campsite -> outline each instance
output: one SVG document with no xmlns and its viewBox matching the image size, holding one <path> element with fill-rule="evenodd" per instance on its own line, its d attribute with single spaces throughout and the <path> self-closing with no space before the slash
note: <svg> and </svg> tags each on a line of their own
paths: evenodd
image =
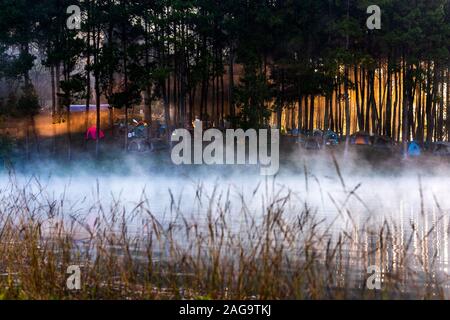
<svg viewBox="0 0 450 320">
<path fill-rule="evenodd" d="M 231 300 L 450 299 L 450 0 L 337 1 L 313 0 L 223 0 L 219 1 L 135 0 L 0 0 L 0 300 L 202 300 Z"/>
</svg>

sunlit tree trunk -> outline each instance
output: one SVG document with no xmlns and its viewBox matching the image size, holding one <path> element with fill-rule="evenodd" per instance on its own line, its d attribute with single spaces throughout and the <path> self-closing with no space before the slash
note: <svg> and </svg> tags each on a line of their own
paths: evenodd
<svg viewBox="0 0 450 320">
<path fill-rule="evenodd" d="M 91 14 L 90 9 L 90 1 L 88 0 L 87 3 L 87 15 L 86 22 L 87 26 L 86 35 L 86 68 L 85 66 L 86 72 L 86 94 L 85 117 L 85 134 L 89 127 L 89 117 L 91 93 L 91 81 L 90 77 L 91 73 L 90 74 L 91 58 L 91 41 L 90 18 Z M 87 139 L 84 139 L 84 145 L 87 149 Z"/>
<path fill-rule="evenodd" d="M 53 65 L 50 67 L 51 85 L 52 105 L 51 115 L 52 119 L 51 124 L 52 122 L 52 129 L 53 133 L 52 140 L 52 153 L 56 153 L 56 100 L 55 79 L 55 68 Z"/>
<path fill-rule="evenodd" d="M 446 87 L 446 125 L 447 141 L 450 141 L 450 67 L 448 68 L 447 68 Z"/>
</svg>

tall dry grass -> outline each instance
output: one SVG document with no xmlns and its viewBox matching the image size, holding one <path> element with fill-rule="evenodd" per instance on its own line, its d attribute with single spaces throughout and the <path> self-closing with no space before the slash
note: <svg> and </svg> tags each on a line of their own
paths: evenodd
<svg viewBox="0 0 450 320">
<path fill-rule="evenodd" d="M 400 227 L 392 220 L 373 226 L 358 222 L 346 204 L 352 197 L 362 201 L 355 189 L 349 190 L 341 178 L 344 195 L 343 199 L 335 200 L 337 216 L 345 216 L 350 223 L 348 228 L 336 227 L 335 222 L 324 220 L 307 202 L 293 213 L 290 206 L 295 195 L 288 190 L 283 192 L 268 184 L 259 188 L 266 188 L 258 210 L 248 205 L 242 193 L 238 211 L 231 204 L 230 191 L 223 193 L 198 185 L 194 201 L 197 209 L 186 214 L 183 202 L 171 195 L 170 210 L 161 218 L 152 212 L 144 190 L 140 202 L 130 208 L 117 198 L 105 204 L 99 196 L 86 208 L 68 202 L 66 196 L 56 197 L 46 193 L 46 188 L 36 178 L 20 184 L 12 174 L 7 185 L 0 192 L 0 297 L 4 299 L 329 299 L 448 298 L 449 278 L 436 263 L 437 250 L 430 249 L 429 237 L 433 235 L 433 226 L 424 235 L 413 222 L 406 240 L 397 232 Z M 369 290 L 366 285 L 368 265 L 377 264 L 383 271 L 381 290 Z M 79 265 L 81 269 L 81 290 L 67 290 L 67 268 L 71 265 Z M 428 250 L 426 260 L 418 251 Z"/>
</svg>

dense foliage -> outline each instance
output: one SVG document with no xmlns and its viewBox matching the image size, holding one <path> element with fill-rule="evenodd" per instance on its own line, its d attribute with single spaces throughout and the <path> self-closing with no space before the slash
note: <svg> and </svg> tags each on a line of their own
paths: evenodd
<svg viewBox="0 0 450 320">
<path fill-rule="evenodd" d="M 421 140 L 448 139 L 450 128 L 449 68 L 450 64 L 450 4 L 448 0 L 378 0 L 375 4 L 381 8 L 381 30 L 369 30 L 366 25 L 368 6 L 375 3 L 364 0 L 196 0 L 189 1 L 171 0 L 86 0 L 78 2 L 82 15 L 81 30 L 67 30 L 67 7 L 77 2 L 65 0 L 0 0 L 0 78 L 19 79 L 25 89 L 30 87 L 30 71 L 40 58 L 52 74 L 53 110 L 61 108 L 62 83 L 69 84 L 72 77 L 85 78 L 85 95 L 87 107 L 92 96 L 98 106 L 102 97 L 116 107 L 126 110 L 140 101 L 139 95 L 143 93 L 145 103 L 151 115 L 152 101 L 159 100 L 164 103 L 164 115 L 168 125 L 183 125 L 198 116 L 220 127 L 226 122 L 235 126 L 250 127 L 273 125 L 310 130 L 315 128 L 330 129 L 344 135 L 359 130 L 386 135 L 398 140 Z M 34 113 L 36 108 L 31 103 L 29 113 Z M 78 92 L 69 89 L 68 93 L 80 96 Z"/>
</svg>

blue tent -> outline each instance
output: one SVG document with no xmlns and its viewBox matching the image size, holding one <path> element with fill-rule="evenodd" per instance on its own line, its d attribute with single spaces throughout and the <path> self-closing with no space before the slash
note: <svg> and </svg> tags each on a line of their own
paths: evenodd
<svg viewBox="0 0 450 320">
<path fill-rule="evenodd" d="M 327 145 L 336 145 L 339 143 L 339 139 L 337 134 L 331 130 L 328 129 L 325 133 L 324 136 L 324 140 Z"/>
<path fill-rule="evenodd" d="M 414 141 L 413 141 L 408 144 L 408 148 L 407 150 L 408 156 L 420 156 L 421 152 L 420 146 Z"/>
</svg>

